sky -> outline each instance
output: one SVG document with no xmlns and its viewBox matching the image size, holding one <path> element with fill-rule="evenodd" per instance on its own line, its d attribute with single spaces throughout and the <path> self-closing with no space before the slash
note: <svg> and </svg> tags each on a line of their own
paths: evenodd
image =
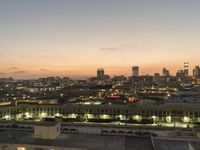
<svg viewBox="0 0 200 150">
<path fill-rule="evenodd" d="M 161 72 L 163 67 L 168 68 L 173 75 L 178 70 L 183 68 L 183 63 L 187 60 L 190 64 L 190 73 L 195 65 L 200 65 L 200 0 L 41 0 L 0 0 L 0 77 L 30 78 L 34 78 L 50 76 L 68 76 L 82 78 L 96 75 L 97 68 L 105 68 L 106 74 L 115 75 L 131 75 L 131 66 L 140 66 L 140 74 L 152 74 L 155 72 Z"/>
</svg>

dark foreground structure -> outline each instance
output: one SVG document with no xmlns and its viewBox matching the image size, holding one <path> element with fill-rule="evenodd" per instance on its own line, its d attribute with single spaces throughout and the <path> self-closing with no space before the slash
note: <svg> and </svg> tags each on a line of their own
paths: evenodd
<svg viewBox="0 0 200 150">
<path fill-rule="evenodd" d="M 102 133 L 98 133 L 98 130 L 101 130 L 101 128 L 95 128 L 83 127 L 79 128 L 80 132 L 63 132 L 63 126 L 61 130 L 60 123 L 48 123 L 45 122 L 34 125 L 33 130 L 26 130 L 14 129 L 10 130 L 0 129 L 0 149 L 3 150 L 199 150 L 200 140 L 198 136 L 191 136 L 187 133 L 176 132 L 179 134 L 172 134 L 172 132 L 164 131 L 158 132 L 157 131 L 158 135 L 154 134 L 142 134 L 138 131 L 137 134 L 130 133 L 124 134 L 117 132 L 118 128 L 113 129 L 109 128 L 104 128 L 104 130 L 111 130 L 110 134 Z"/>
</svg>

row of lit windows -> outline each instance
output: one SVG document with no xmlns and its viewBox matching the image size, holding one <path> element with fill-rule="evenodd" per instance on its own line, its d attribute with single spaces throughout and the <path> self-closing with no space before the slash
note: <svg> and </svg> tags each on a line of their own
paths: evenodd
<svg viewBox="0 0 200 150">
<path fill-rule="evenodd" d="M 23 109 L 9 110 L 0 111 L 0 114 L 7 113 L 7 114 L 10 113 L 14 113 L 25 112 L 29 112 L 34 111 L 32 112 L 37 111 L 50 111 L 61 112 L 61 109 L 59 108 L 34 108 L 30 109 Z"/>
<path fill-rule="evenodd" d="M 80 112 L 87 113 L 94 113 L 101 114 L 99 113 L 106 114 L 120 114 L 122 113 L 129 114 L 133 111 L 125 110 L 121 111 L 123 110 L 115 110 L 99 109 L 95 110 L 91 109 L 83 109 L 85 110 L 78 109 L 74 109 L 74 113 L 82 113 Z M 136 114 L 144 114 L 142 115 L 149 114 L 168 114 L 171 112 L 167 111 L 163 111 L 151 110 L 152 111 L 146 110 L 146 111 L 145 110 L 138 112 L 133 112 Z"/>
<path fill-rule="evenodd" d="M 46 112 L 49 114 L 53 114 L 53 112 L 55 112 L 63 114 L 68 114 L 72 113 L 81 114 L 88 114 L 86 113 L 93 114 L 105 114 L 116 115 L 120 114 L 127 115 L 135 115 L 133 114 L 142 115 L 163 115 L 178 115 L 195 116 L 200 116 L 200 112 L 185 112 L 181 110 L 160 110 L 144 110 L 138 111 L 132 110 L 128 110 L 110 109 L 95 109 L 75 108 L 71 110 L 69 109 L 70 112 L 62 112 L 61 108 L 57 108 L 53 107 L 55 108 L 28 108 L 30 109 L 21 108 L 10 110 L 1 110 L 0 112 L 0 116 L 8 114 L 13 114 L 22 113 L 21 111 L 23 111 L 23 113 L 27 112 L 32 112 L 33 114 L 41 112 Z"/>
<path fill-rule="evenodd" d="M 98 114 L 124 114 L 126 115 L 133 114 L 150 115 L 184 115 L 182 114 L 190 116 L 196 115 L 194 116 L 200 116 L 200 112 L 185 112 L 178 110 L 167 111 L 163 110 L 165 111 L 157 110 L 146 110 L 140 111 L 136 112 L 138 111 L 133 112 L 135 111 L 123 110 L 114 110 L 100 109 L 94 110 L 96 109 L 76 109 L 75 107 L 74 112 L 75 113 L 81 113 L 79 114 L 83 113 Z"/>
</svg>

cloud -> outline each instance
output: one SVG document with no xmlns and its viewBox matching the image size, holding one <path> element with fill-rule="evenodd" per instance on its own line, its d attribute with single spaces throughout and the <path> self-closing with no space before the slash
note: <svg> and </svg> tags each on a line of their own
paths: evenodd
<svg viewBox="0 0 200 150">
<path fill-rule="evenodd" d="M 2 76 L 6 75 L 7 74 L 3 73 L 0 72 L 1 77 Z"/>
<path fill-rule="evenodd" d="M 107 47 L 105 48 L 101 48 L 101 50 L 106 51 L 115 51 L 117 49 L 113 47 Z"/>
<path fill-rule="evenodd" d="M 55 27 L 55 23 L 54 22 L 50 22 L 48 26 L 50 27 L 48 28 L 54 28 Z"/>
<path fill-rule="evenodd" d="M 27 72 L 24 70 L 18 70 L 20 71 L 15 71 L 14 74 L 25 74 Z"/>
<path fill-rule="evenodd" d="M 13 70 L 17 70 L 19 68 L 15 67 L 10 67 L 7 69 Z"/>
<path fill-rule="evenodd" d="M 48 71 L 48 69 L 43 68 L 41 69 L 39 70 L 41 71 Z"/>
<path fill-rule="evenodd" d="M 106 52 L 121 52 L 134 50 L 138 48 L 138 46 L 134 45 L 127 44 L 125 45 L 114 47 L 105 47 L 100 49 L 101 51 Z"/>
</svg>

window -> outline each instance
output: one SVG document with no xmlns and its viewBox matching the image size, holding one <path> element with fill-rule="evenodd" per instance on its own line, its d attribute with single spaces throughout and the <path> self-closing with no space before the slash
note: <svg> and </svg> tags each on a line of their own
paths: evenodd
<svg viewBox="0 0 200 150">
<path fill-rule="evenodd" d="M 17 147 L 17 150 L 26 150 L 26 147 Z"/>
<path fill-rule="evenodd" d="M 57 127 L 57 132 L 59 132 L 59 127 Z"/>
<path fill-rule="evenodd" d="M 166 113 L 164 110 L 163 112 L 164 116 Z"/>
<path fill-rule="evenodd" d="M 143 116 L 145 113 L 144 109 L 142 112 Z"/>
<path fill-rule="evenodd" d="M 125 110 L 125 113 L 128 114 L 128 110 Z"/>
</svg>

